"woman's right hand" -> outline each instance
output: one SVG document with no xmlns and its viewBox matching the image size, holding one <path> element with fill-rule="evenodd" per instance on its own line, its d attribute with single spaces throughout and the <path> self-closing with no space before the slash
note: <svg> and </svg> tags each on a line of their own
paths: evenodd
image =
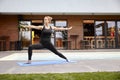
<svg viewBox="0 0 120 80">
<path fill-rule="evenodd" d="M 28 28 L 31 29 L 31 26 L 27 25 L 19 25 L 24 28 Z"/>
<path fill-rule="evenodd" d="M 28 26 L 26 25 L 20 25 L 21 27 L 28 28 Z"/>
</svg>

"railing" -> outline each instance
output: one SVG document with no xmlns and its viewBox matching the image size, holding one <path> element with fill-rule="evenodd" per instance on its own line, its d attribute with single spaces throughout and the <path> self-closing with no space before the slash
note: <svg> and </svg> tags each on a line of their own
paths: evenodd
<svg viewBox="0 0 120 80">
<path fill-rule="evenodd" d="M 85 36 L 83 40 L 80 41 L 81 48 L 85 48 L 86 49 L 91 48 L 95 48 L 95 44 L 96 46 L 96 48 L 105 48 L 105 36 L 96 36 L 96 43 L 95 41 L 95 37 L 93 36 Z M 111 38 L 111 36 L 107 36 L 107 40 L 106 43 L 108 48 L 115 48 L 115 38 Z"/>
<path fill-rule="evenodd" d="M 10 50 L 21 50 L 22 48 L 22 42 L 20 41 L 10 41 Z"/>
</svg>

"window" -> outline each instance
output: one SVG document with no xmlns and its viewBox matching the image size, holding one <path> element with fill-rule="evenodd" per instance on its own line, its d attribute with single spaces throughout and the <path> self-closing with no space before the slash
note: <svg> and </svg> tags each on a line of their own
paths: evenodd
<svg viewBox="0 0 120 80">
<path fill-rule="evenodd" d="M 84 36 L 94 36 L 94 20 L 84 20 L 83 22 L 84 32 Z"/>
</svg>

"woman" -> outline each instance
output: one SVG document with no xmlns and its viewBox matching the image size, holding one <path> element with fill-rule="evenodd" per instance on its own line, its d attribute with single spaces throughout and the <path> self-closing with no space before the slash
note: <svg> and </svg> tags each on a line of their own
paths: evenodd
<svg viewBox="0 0 120 80">
<path fill-rule="evenodd" d="M 40 49 L 47 48 L 48 49 L 60 57 L 64 59 L 68 62 L 68 60 L 64 55 L 57 51 L 53 45 L 52 46 L 51 40 L 50 42 L 52 30 L 59 30 L 63 31 L 64 30 L 68 30 L 72 29 L 72 27 L 68 28 L 59 28 L 52 26 L 50 26 L 50 24 L 52 19 L 53 18 L 49 16 L 45 16 L 44 19 L 44 26 L 32 26 L 34 25 L 26 26 L 24 25 L 23 27 L 31 28 L 35 29 L 42 30 L 41 33 L 41 38 L 40 36 L 41 41 L 40 39 L 40 44 L 30 45 L 28 49 L 28 64 L 32 63 L 31 62 L 32 52 L 33 49 Z"/>
</svg>

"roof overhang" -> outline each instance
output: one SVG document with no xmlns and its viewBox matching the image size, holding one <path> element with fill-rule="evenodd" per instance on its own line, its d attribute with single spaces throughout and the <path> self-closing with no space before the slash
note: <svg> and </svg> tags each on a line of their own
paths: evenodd
<svg viewBox="0 0 120 80">
<path fill-rule="evenodd" d="M 37 13 L 33 12 L 35 13 L 29 12 L 1 12 L 0 15 L 120 15 L 120 13 L 94 13 L 96 12 L 88 13 L 65 13 L 67 12 L 58 13 L 54 12 L 52 13 L 48 12 L 50 13 L 46 12 L 41 12 L 43 13 L 35 12 Z"/>
<path fill-rule="evenodd" d="M 13 1 L 9 0 L 0 0 L 0 14 L 4 14 L 15 15 L 13 14 L 22 15 L 120 15 L 120 0 L 68 0 L 70 1 L 64 0 L 11 0 Z"/>
</svg>

